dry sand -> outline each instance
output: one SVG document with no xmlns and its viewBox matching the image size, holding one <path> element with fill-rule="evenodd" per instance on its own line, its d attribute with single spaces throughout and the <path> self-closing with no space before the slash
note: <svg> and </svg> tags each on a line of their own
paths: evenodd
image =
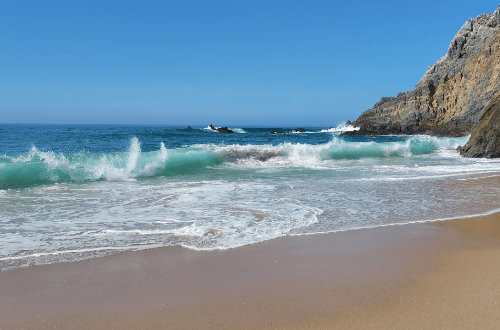
<svg viewBox="0 0 500 330">
<path fill-rule="evenodd" d="M 500 323 L 500 213 L 489 216 L 459 220 L 358 230 L 328 234 L 285 238 L 245 247 L 222 251 L 199 252 L 178 248 L 162 248 L 121 254 L 74 263 L 56 264 L 0 272 L 0 329 L 41 328 L 145 329 L 156 328 L 261 328 L 436 329 L 497 329 Z"/>
</svg>

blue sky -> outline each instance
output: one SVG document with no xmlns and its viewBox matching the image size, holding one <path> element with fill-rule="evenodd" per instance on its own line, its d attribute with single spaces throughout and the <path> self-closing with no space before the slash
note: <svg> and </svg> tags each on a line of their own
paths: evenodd
<svg viewBox="0 0 500 330">
<path fill-rule="evenodd" d="M 384 96 L 390 96 L 413 88 L 428 67 L 444 54 L 453 36 L 467 19 L 496 9 L 498 2 L 482 0 L 468 1 L 262 1 L 35 1 L 8 0 L 0 2 L 0 123 L 105 123 L 128 124 L 203 125 L 208 124 L 273 126 L 278 125 L 331 126 L 343 120 L 354 119 Z"/>
</svg>

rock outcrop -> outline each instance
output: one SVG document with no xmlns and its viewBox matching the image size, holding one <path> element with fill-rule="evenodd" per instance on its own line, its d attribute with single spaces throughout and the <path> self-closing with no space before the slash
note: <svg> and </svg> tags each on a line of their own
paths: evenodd
<svg viewBox="0 0 500 330">
<path fill-rule="evenodd" d="M 477 123 L 483 111 L 500 89 L 500 7 L 492 14 L 484 14 L 467 21 L 452 40 L 446 54 L 428 70 L 412 91 L 401 93 L 395 97 L 382 98 L 374 107 L 364 112 L 352 125 L 360 127 L 360 131 L 346 132 L 350 135 L 413 134 L 427 134 L 439 136 L 461 136 L 469 134 Z"/>
<path fill-rule="evenodd" d="M 461 155 L 468 157 L 474 157 L 478 158 L 482 157 L 489 158 L 500 158 L 500 94 L 486 107 L 479 120 L 479 123 L 474 127 L 469 140 L 465 146 L 459 148 Z"/>
<path fill-rule="evenodd" d="M 215 127 L 211 124 L 210 123 L 209 127 L 211 130 L 216 131 L 222 133 L 233 133 L 235 132 L 227 127 Z"/>
<path fill-rule="evenodd" d="M 272 130 L 271 129 L 270 134 L 287 134 L 302 133 L 306 133 L 306 130 L 304 129 L 293 129 L 287 132 L 279 130 Z"/>
</svg>

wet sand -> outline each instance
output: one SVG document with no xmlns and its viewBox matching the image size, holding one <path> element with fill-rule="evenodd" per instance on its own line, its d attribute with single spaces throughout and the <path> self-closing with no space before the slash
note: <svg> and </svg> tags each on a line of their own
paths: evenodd
<svg viewBox="0 0 500 330">
<path fill-rule="evenodd" d="M 328 234 L 283 238 L 245 247 L 221 251 L 193 251 L 176 247 L 124 253 L 75 263 L 62 263 L 0 272 L 0 329 L 41 328 L 109 329 L 170 328 L 334 328 L 365 329 L 411 328 L 418 329 L 497 328 L 500 320 L 500 213 L 484 217 L 358 230 Z"/>
</svg>

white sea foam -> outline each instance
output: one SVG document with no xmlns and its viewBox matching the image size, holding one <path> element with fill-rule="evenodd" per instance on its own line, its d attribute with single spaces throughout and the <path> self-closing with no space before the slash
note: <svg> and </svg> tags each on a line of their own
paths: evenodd
<svg viewBox="0 0 500 330">
<path fill-rule="evenodd" d="M 359 230 L 371 229 L 385 227 L 399 226 L 423 223 L 441 222 L 446 221 L 462 219 L 467 219 L 474 218 L 491 215 L 500 212 L 500 208 L 495 208 L 484 212 L 472 214 L 464 214 L 451 217 L 430 219 L 409 221 L 403 222 L 396 222 L 392 223 L 375 225 L 371 226 L 361 226 L 353 227 L 346 229 L 330 230 L 313 232 L 303 233 L 292 233 L 287 236 L 305 236 L 323 234 L 327 234 L 339 232 L 343 232 Z"/>
<path fill-rule="evenodd" d="M 7 170 L 9 181 L 0 182 L 0 188 L 18 187 L 19 182 L 27 186 L 53 182 L 83 182 L 104 180 L 109 181 L 133 181 L 139 178 L 160 176 L 181 173 L 202 171 L 209 166 L 216 166 L 222 164 L 252 168 L 289 167 L 301 167 L 313 169 L 322 169 L 331 168 L 335 163 L 356 160 L 422 156 L 439 153 L 441 157 L 460 159 L 455 149 L 460 145 L 465 144 L 468 138 L 439 138 L 427 136 L 415 136 L 392 142 L 362 141 L 349 141 L 334 135 L 330 142 L 318 145 L 286 142 L 276 145 L 227 145 L 203 144 L 168 150 L 162 142 L 158 151 L 142 152 L 140 142 L 136 137 L 131 139 L 128 152 L 122 153 L 97 154 L 83 153 L 67 155 L 41 151 L 33 146 L 27 154 L 11 158 L 12 164 L 21 164 L 13 171 Z M 3 168 L 12 166 L 3 162 Z M 26 165 L 26 170 L 19 166 Z"/>
<path fill-rule="evenodd" d="M 244 166 L 255 167 L 289 166 L 298 167 L 323 168 L 328 165 L 324 161 L 339 160 L 351 160 L 371 158 L 406 157 L 411 157 L 415 155 L 424 155 L 436 153 L 449 153 L 454 156 L 458 155 L 455 148 L 466 143 L 469 137 L 457 138 L 441 138 L 422 135 L 411 137 L 401 142 L 386 142 L 382 143 L 373 141 L 367 142 L 350 142 L 335 136 L 328 143 L 316 145 L 284 142 L 278 145 L 230 145 L 226 146 L 208 145 L 198 145 L 198 147 L 210 150 L 232 163 Z"/>
<path fill-rule="evenodd" d="M 231 130 L 235 133 L 242 134 L 244 134 L 248 132 L 241 128 L 228 128 Z M 209 127 L 211 126 L 206 126 L 208 127 L 202 128 L 203 130 L 217 133 L 219 132 L 213 129 Z M 215 129 L 220 128 L 222 127 L 218 127 L 214 126 Z"/>
<path fill-rule="evenodd" d="M 323 129 L 318 132 L 322 133 L 335 133 L 351 131 L 357 131 L 361 128 L 350 125 L 348 125 L 344 122 L 335 127 L 332 127 L 327 129 Z"/>
<path fill-rule="evenodd" d="M 467 138 L 442 138 L 419 136 L 378 141 L 354 142 L 334 136 L 330 142 L 317 145 L 287 142 L 276 145 L 193 145 L 187 148 L 167 149 L 162 142 L 157 151 L 142 151 L 140 141 L 132 138 L 127 152 L 118 153 L 65 155 L 37 150 L 34 146 L 26 155 L 9 158 L 7 164 L 23 170 L 40 169 L 36 174 L 59 176 L 56 183 L 22 189 L 0 189 L 0 268 L 17 267 L 40 263 L 77 260 L 111 253 L 115 250 L 129 250 L 163 246 L 182 246 L 200 250 L 227 249 L 289 235 L 329 232 L 423 221 L 427 219 L 454 218 L 496 209 L 500 192 L 500 161 L 460 158 L 454 148 L 465 143 Z"/>
</svg>

